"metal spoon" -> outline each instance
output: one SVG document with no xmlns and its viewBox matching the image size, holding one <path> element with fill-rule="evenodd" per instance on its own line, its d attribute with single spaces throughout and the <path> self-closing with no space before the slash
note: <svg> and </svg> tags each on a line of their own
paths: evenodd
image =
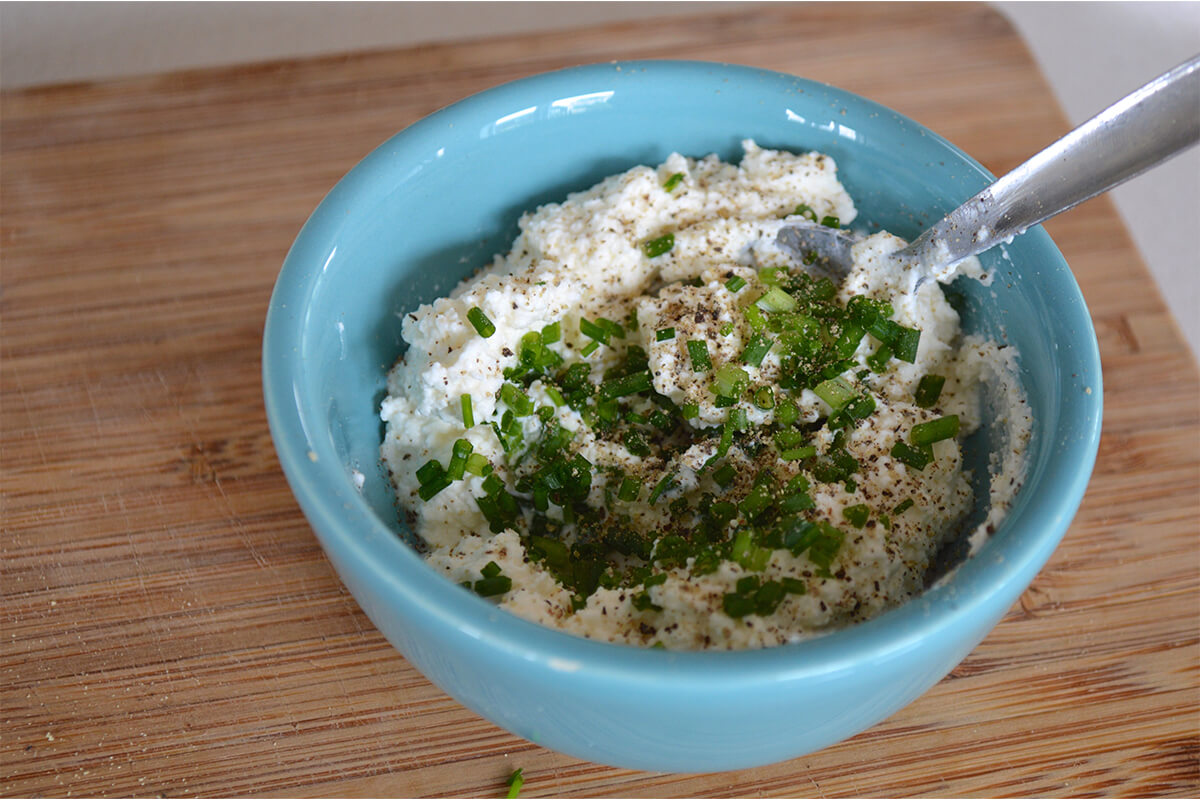
<svg viewBox="0 0 1200 800">
<path fill-rule="evenodd" d="M 929 278 L 945 282 L 953 276 L 957 263 L 1025 232 L 1026 230 L 1157 165 L 1200 141 L 1200 55 L 1161 75 L 1103 111 L 998 180 L 932 226 L 911 243 L 891 256 L 914 276 L 913 290 Z M 777 232 L 777 245 L 810 264 L 815 259 L 833 273 L 845 276 L 851 266 L 851 246 L 860 238 L 851 232 L 799 221 L 789 222 Z"/>
</svg>

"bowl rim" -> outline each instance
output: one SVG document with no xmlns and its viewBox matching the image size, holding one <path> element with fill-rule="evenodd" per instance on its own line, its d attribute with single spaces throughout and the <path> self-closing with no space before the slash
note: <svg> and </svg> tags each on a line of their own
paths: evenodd
<svg viewBox="0 0 1200 800">
<path fill-rule="evenodd" d="M 307 327 L 309 302 L 337 246 L 332 241 L 346 221 L 348 206 L 380 193 L 387 176 L 375 170 L 390 163 L 403 140 L 433 136 L 454 118 L 464 118 L 529 91 L 541 92 L 565 81 L 611 73 L 612 69 L 664 73 L 676 80 L 713 80 L 712 75 L 781 81 L 868 113 L 884 114 L 930 139 L 987 183 L 995 178 L 980 164 L 943 137 L 890 108 L 837 87 L 772 70 L 708 61 L 644 60 L 588 64 L 541 73 L 497 85 L 442 108 L 394 134 L 365 156 L 335 185 L 307 219 L 288 252 L 272 292 L 263 334 L 262 361 L 264 400 L 271 435 L 285 475 L 315 534 L 336 563 L 345 563 L 386 589 L 390 597 L 422 612 L 431 622 L 446 626 L 516 658 L 588 677 L 650 682 L 662 680 L 664 665 L 669 665 L 672 681 L 683 686 L 814 677 L 839 671 L 914 648 L 979 613 L 1007 589 L 1022 591 L 1062 539 L 1089 483 L 1098 447 L 1101 424 L 1102 392 L 1098 346 L 1084 299 L 1060 252 L 1040 226 L 1027 232 L 1025 241 L 1046 249 L 1051 263 L 1064 271 L 1083 324 L 1079 354 L 1095 377 L 1089 408 L 1092 424 L 1055 457 L 1071 457 L 1079 468 L 1060 484 L 1055 498 L 1033 495 L 1040 503 L 1019 510 L 1050 521 L 1027 549 L 986 559 L 981 552 L 960 566 L 954 578 L 870 620 L 791 644 L 735 651 L 691 651 L 663 650 L 591 640 L 526 620 L 468 592 L 436 572 L 371 511 L 351 487 L 345 465 L 319 438 L 308 435 L 305 404 L 298 346 Z M 996 533 L 1020 519 L 1013 510 Z"/>
</svg>

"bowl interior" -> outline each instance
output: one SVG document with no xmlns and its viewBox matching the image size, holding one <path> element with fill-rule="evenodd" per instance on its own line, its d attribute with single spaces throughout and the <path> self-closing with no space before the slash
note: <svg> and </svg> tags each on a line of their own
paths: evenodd
<svg viewBox="0 0 1200 800">
<path fill-rule="evenodd" d="M 948 143 L 895 112 L 832 87 L 754 69 L 682 62 L 644 62 L 583 67 L 516 82 L 463 101 L 412 126 L 379 147 L 334 188 L 304 228 L 286 261 L 268 318 L 263 357 L 268 410 L 281 461 L 310 519 L 316 506 L 340 517 L 339 528 L 379 558 L 407 559 L 394 540 L 411 536 L 399 513 L 377 450 L 384 430 L 378 413 L 387 371 L 402 351 L 401 314 L 450 291 L 458 281 L 510 246 L 520 214 L 638 164 L 658 164 L 671 152 L 739 159 L 742 138 L 754 138 L 762 147 L 823 151 L 837 160 L 841 179 L 860 208 L 856 229 L 886 229 L 909 239 L 987 184 L 992 176 Z M 1028 481 L 1010 517 L 976 559 L 955 578 L 964 593 L 973 587 L 972 569 L 1009 570 L 1044 561 L 1065 530 L 1089 477 L 1100 425 L 1100 374 L 1093 330 L 1078 288 L 1055 246 L 1037 229 L 982 257 L 995 279 L 990 287 L 959 280 L 953 288 L 967 330 L 1015 344 L 1035 422 Z M 998 432 L 985 431 L 970 458 L 981 466 Z M 352 484 L 354 470 L 366 476 L 360 492 Z M 460 598 L 449 603 L 477 602 L 450 586 Z"/>
</svg>

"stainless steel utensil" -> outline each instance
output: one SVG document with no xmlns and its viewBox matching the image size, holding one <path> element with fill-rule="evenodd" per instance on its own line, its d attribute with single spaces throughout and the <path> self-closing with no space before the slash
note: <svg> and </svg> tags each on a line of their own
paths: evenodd
<svg viewBox="0 0 1200 800">
<path fill-rule="evenodd" d="M 1165 161 L 1200 141 L 1200 55 L 1166 72 L 1103 111 L 998 180 L 956 209 L 892 256 L 900 267 L 912 273 L 914 289 L 926 280 L 949 281 L 959 262 L 1023 233 L 1028 229 Z M 815 258 L 832 272 L 843 274 L 850 268 L 850 248 L 859 237 L 850 232 L 801 221 L 789 222 L 778 231 L 777 244 L 809 263 Z"/>
</svg>

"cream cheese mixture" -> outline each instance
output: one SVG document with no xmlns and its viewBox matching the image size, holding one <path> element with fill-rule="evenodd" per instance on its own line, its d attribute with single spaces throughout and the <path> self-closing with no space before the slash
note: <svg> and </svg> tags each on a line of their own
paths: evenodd
<svg viewBox="0 0 1200 800">
<path fill-rule="evenodd" d="M 778 228 L 799 218 L 837 227 L 853 221 L 856 210 L 827 155 L 766 150 L 746 140 L 741 164 L 671 155 L 659 168 L 640 166 L 526 215 L 511 251 L 445 297 L 406 315 L 402 330 L 409 349 L 389 375 L 382 456 L 432 567 L 520 616 L 592 639 L 677 649 L 736 649 L 783 644 L 869 618 L 922 592 L 931 560 L 976 504 L 958 443 L 980 425 L 983 408 L 1006 431 L 1008 447 L 992 456 L 988 526 L 998 524 L 1020 484 L 1031 423 L 1010 347 L 961 334 L 958 315 L 932 281 L 911 293 L 886 256 L 904 243 L 884 232 L 856 244 L 853 271 L 837 285 L 775 245 Z M 959 272 L 987 280 L 974 258 Z"/>
</svg>

